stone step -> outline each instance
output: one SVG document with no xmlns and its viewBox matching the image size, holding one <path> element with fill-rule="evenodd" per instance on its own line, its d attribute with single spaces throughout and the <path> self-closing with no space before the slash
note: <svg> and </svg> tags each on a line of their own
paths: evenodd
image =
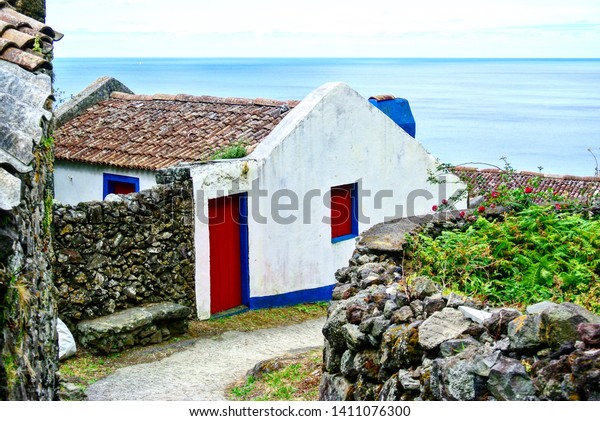
<svg viewBox="0 0 600 421">
<path fill-rule="evenodd" d="M 83 321 L 78 324 L 75 331 L 78 342 L 83 347 L 97 354 L 106 354 L 120 351 L 126 348 L 141 345 L 155 344 L 169 339 L 171 335 L 184 333 L 187 328 L 187 318 L 192 311 L 187 307 L 169 302 L 161 302 L 135 307 L 95 319 Z"/>
</svg>

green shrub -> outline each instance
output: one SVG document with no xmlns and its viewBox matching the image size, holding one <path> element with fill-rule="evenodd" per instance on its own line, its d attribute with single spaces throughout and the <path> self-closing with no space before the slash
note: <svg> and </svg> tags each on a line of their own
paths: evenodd
<svg viewBox="0 0 600 421">
<path fill-rule="evenodd" d="M 411 237 L 407 266 L 408 272 L 428 276 L 450 289 L 501 305 L 527 304 L 547 300 L 574 302 L 596 312 L 600 312 L 600 217 L 574 213 L 559 212 L 554 207 L 533 205 L 505 216 L 504 220 L 490 221 L 480 216 L 471 224 L 467 224 L 463 230 L 445 231 L 437 238 L 421 233 Z"/>
</svg>

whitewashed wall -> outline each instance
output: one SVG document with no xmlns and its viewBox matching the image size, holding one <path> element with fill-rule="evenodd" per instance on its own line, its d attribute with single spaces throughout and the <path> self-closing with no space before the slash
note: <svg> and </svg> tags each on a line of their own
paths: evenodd
<svg viewBox="0 0 600 421">
<path fill-rule="evenodd" d="M 56 161 L 54 171 L 54 179 L 55 199 L 62 203 L 67 204 L 75 205 L 81 202 L 103 200 L 103 174 L 106 173 L 139 178 L 139 187 L 141 191 L 152 187 L 156 185 L 155 174 L 153 171 L 122 169 L 108 166 L 90 165 L 66 161 Z"/>
<path fill-rule="evenodd" d="M 427 183 L 427 169 L 435 170 L 435 160 L 419 143 L 349 87 L 340 83 L 329 83 L 317 89 L 301 102 L 245 160 L 207 164 L 192 169 L 195 194 L 203 202 L 197 211 L 206 213 L 208 199 L 219 195 L 236 193 L 219 191 L 231 188 L 233 181 L 238 184 L 236 191 L 249 191 L 248 208 L 250 299 L 264 306 L 270 299 L 277 304 L 279 295 L 308 290 L 318 290 L 334 284 L 334 270 L 346 265 L 355 246 L 355 239 L 331 244 L 331 226 L 322 220 L 331 215 L 325 196 L 333 186 L 358 182 L 363 197 L 359 197 L 359 213 L 368 218 L 359 222 L 359 233 L 387 218 L 407 216 L 407 210 L 416 215 L 431 212 L 431 207 L 453 192 L 438 194 L 439 187 Z M 210 316 L 210 264 L 208 227 L 196 217 L 196 271 L 198 314 L 205 317 Z M 296 223 L 288 224 L 275 223 L 272 205 L 273 195 L 280 189 L 288 189 L 298 197 L 299 209 L 279 212 L 280 217 L 297 217 Z M 379 209 L 373 197 L 382 190 L 388 191 Z M 261 198 L 250 188 L 253 181 L 268 194 Z M 255 212 L 268 219 L 264 224 Z M 313 196 L 308 207 L 307 196 Z M 280 203 L 289 203 L 288 199 L 281 199 Z M 365 190 L 370 191 L 370 197 L 366 197 Z M 431 191 L 431 200 L 425 197 Z"/>
</svg>

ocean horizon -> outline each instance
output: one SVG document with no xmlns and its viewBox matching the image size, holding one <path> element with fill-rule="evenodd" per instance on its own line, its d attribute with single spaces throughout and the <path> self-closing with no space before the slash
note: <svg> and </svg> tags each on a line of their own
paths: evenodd
<svg viewBox="0 0 600 421">
<path fill-rule="evenodd" d="M 137 94 L 183 94 L 242 98 L 301 99 L 324 83 L 336 81 L 344 82 L 366 98 L 374 95 L 389 94 L 409 100 L 416 123 L 416 137 L 426 149 L 442 162 L 483 167 L 490 165 L 502 166 L 502 156 L 517 170 L 538 171 L 541 166 L 543 173 L 593 176 L 597 166 L 594 155 L 600 159 L 600 59 L 418 58 L 86 58 L 59 58 L 54 58 L 55 86 L 60 102 L 70 98 L 102 75 L 115 77 Z"/>
</svg>

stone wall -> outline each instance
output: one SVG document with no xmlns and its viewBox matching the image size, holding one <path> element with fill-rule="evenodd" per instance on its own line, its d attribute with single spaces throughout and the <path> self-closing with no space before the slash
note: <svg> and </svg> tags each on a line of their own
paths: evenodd
<svg viewBox="0 0 600 421">
<path fill-rule="evenodd" d="M 124 196 L 111 195 L 104 201 L 81 203 L 75 206 L 57 204 L 54 208 L 55 281 L 58 291 L 58 306 L 60 316 L 71 329 L 79 321 L 112 314 L 116 311 L 147 303 L 169 301 L 194 308 L 195 298 L 194 288 L 193 203 L 191 180 L 179 181 Z"/>
<path fill-rule="evenodd" d="M 58 368 L 58 357 L 56 323 L 56 307 L 50 262 L 52 250 L 50 239 L 51 203 L 51 190 L 48 186 L 49 168 L 52 162 L 51 144 L 43 142 L 33 148 L 35 158 L 31 165 L 33 170 L 24 174 L 14 173 L 21 180 L 21 200 L 19 205 L 9 211 L 0 211 L 0 400 L 55 400 L 56 384 L 55 374 Z"/>
<path fill-rule="evenodd" d="M 320 400 L 600 400 L 600 316 L 570 303 L 557 304 L 546 302 L 528 307 L 523 313 L 515 309 L 490 309 L 471 299 L 454 294 L 443 294 L 441 286 L 425 278 L 416 278 L 408 285 L 402 280 L 402 243 L 405 233 L 422 224 L 436 230 L 455 223 L 453 219 L 433 221 L 424 217 L 421 221 L 405 221 L 377 226 L 363 236 L 349 266 L 336 271 L 337 282 L 323 332 L 325 336 L 324 369 L 320 390 Z"/>
</svg>

